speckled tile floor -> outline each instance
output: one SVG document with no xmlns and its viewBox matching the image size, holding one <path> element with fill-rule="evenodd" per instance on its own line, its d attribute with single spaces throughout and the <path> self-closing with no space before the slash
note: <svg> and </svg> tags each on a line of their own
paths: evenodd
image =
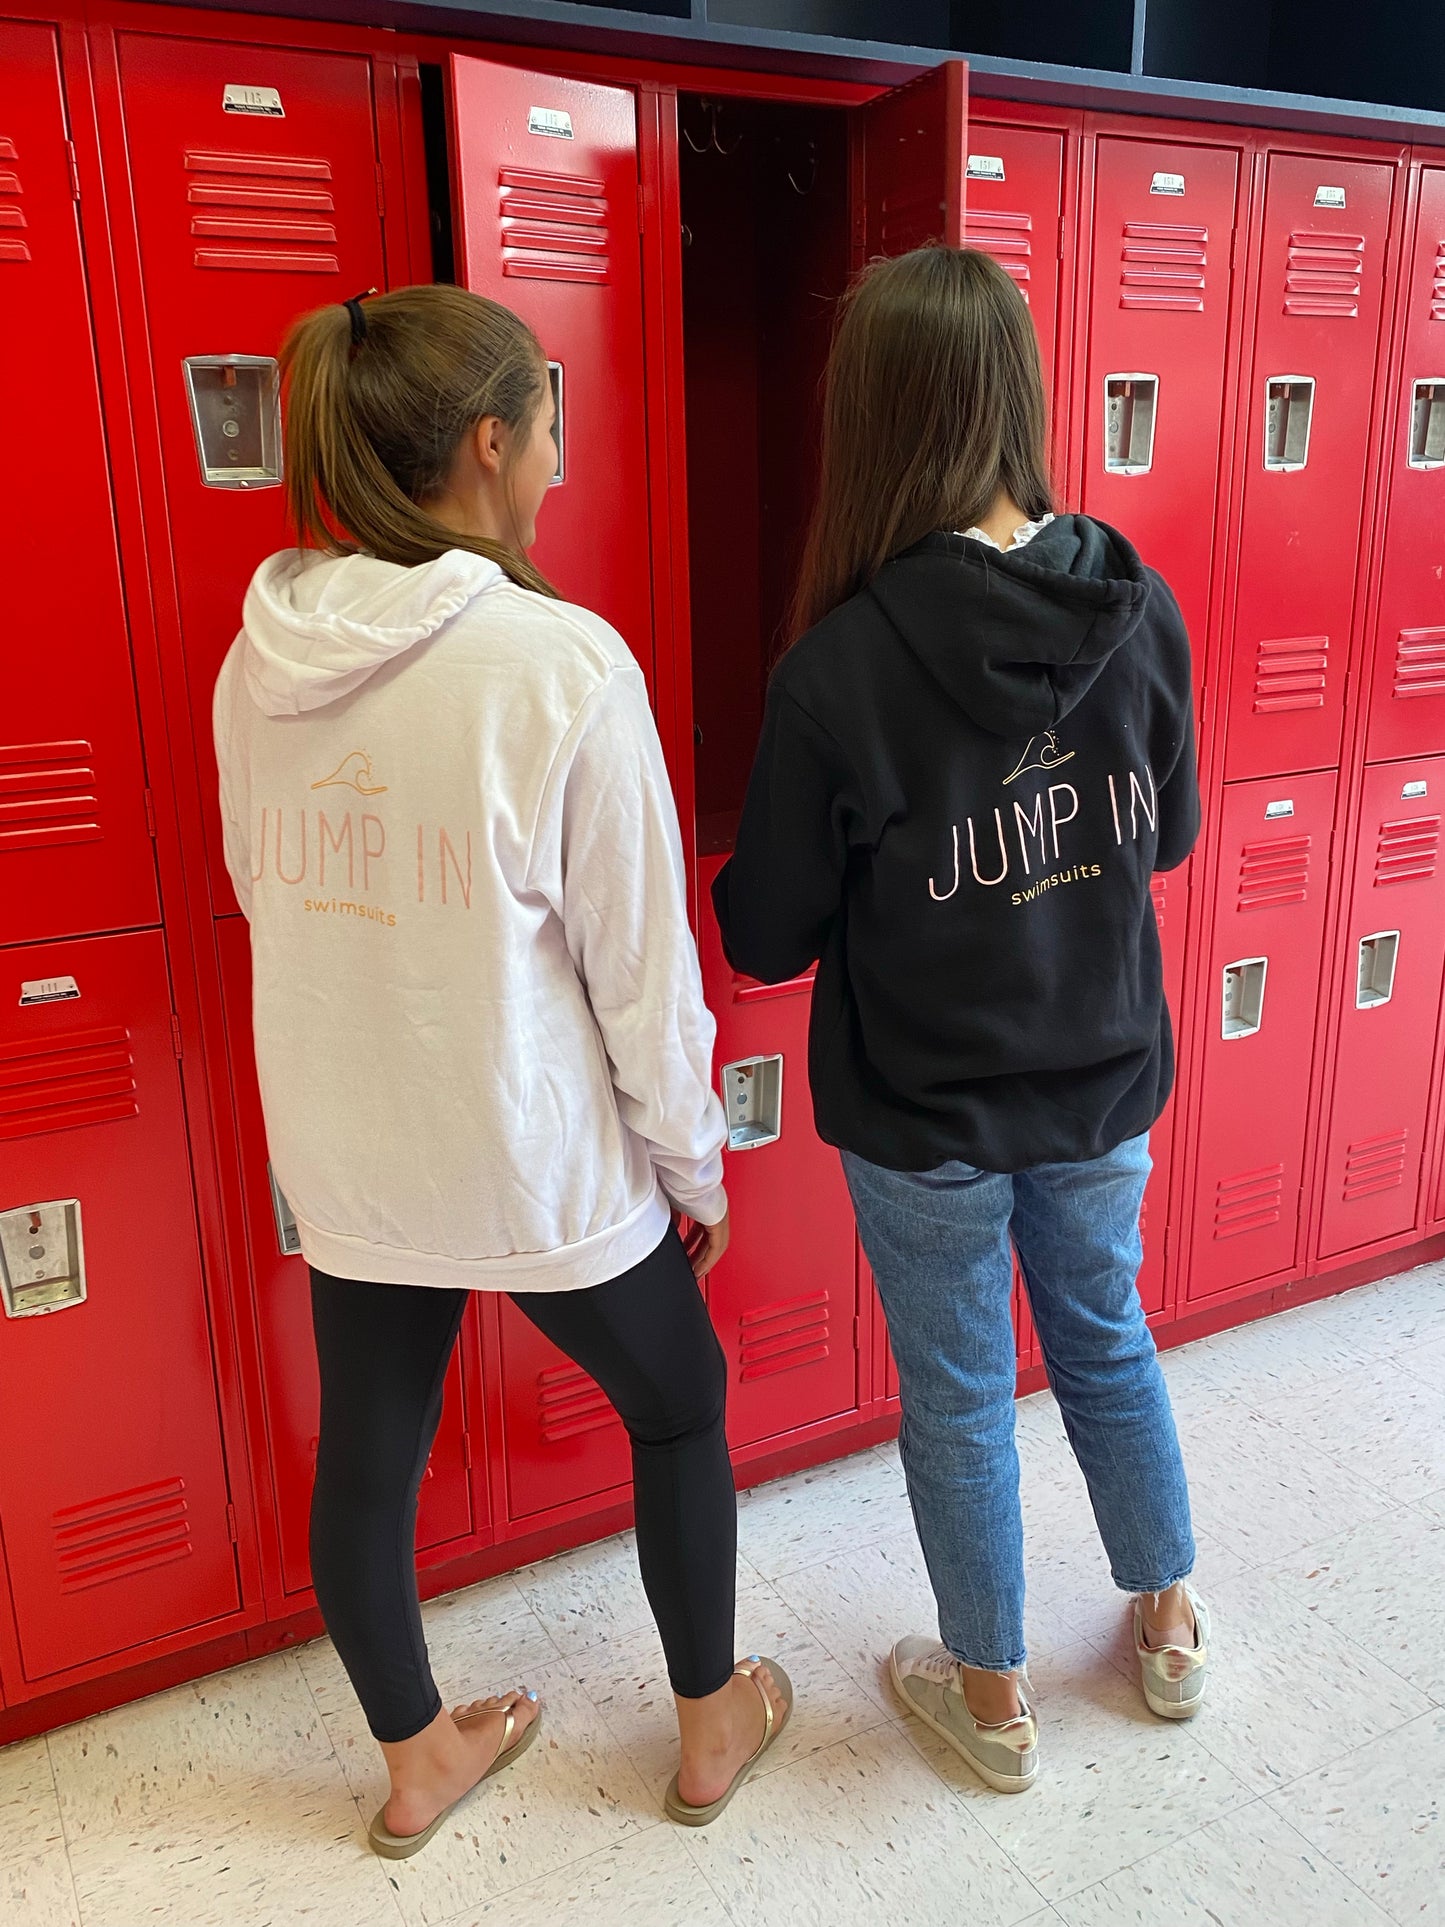
<svg viewBox="0 0 1445 1927">
<path fill-rule="evenodd" d="M 1436 1265 L 1165 1355 L 1191 1473 L 1201 1554 L 1197 1580 L 1214 1607 L 1218 1658 L 1205 1713 L 1186 1728 L 1153 1722 L 1134 1689 L 1121 1599 L 1111 1590 L 1051 1397 L 1043 1393 L 1019 1408 L 1032 1585 L 1029 1635 L 1043 1731 L 1040 1785 L 1021 1800 L 992 1795 L 890 1699 L 879 1663 L 896 1634 L 934 1625 L 895 1449 L 884 1447 L 743 1495 L 739 1646 L 783 1657 L 800 1693 L 795 1728 L 719 1824 L 694 1834 L 672 1828 L 658 1805 L 672 1762 L 668 1693 L 626 1535 L 433 1603 L 426 1610 L 439 1683 L 449 1697 L 529 1682 L 547 1699 L 547 1742 L 476 1798 L 416 1861 L 387 1867 L 365 1850 L 362 1825 L 384 1788 L 376 1754 L 327 1642 L 187 1686 L 0 1753 L 0 1919 L 9 1927 L 851 1927 L 1423 1927 L 1445 1927 L 1445 1265 Z"/>
</svg>

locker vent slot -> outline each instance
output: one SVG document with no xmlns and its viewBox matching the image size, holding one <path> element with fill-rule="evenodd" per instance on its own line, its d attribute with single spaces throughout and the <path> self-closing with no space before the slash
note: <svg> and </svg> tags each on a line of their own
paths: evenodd
<svg viewBox="0 0 1445 1927">
<path fill-rule="evenodd" d="M 1244 844 L 1240 866 L 1237 908 L 1242 911 L 1272 908 L 1305 901 L 1308 895 L 1312 840 L 1308 834 Z"/>
<path fill-rule="evenodd" d="M 1121 247 L 1120 306 L 1127 309 L 1203 311 L 1205 306 L 1208 229 L 1200 225 L 1125 222 Z"/>
<path fill-rule="evenodd" d="M 1290 315 L 1322 317 L 1355 317 L 1359 315 L 1366 236 L 1298 228 L 1291 233 L 1285 274 L 1284 311 Z"/>
<path fill-rule="evenodd" d="M 1346 1203 L 1399 1187 L 1405 1180 L 1409 1130 L 1400 1131 L 1360 1140 L 1348 1147 L 1344 1163 L 1343 1198 Z"/>
<path fill-rule="evenodd" d="M 28 226 L 23 209 L 17 202 L 24 191 L 19 175 L 13 168 L 0 167 L 0 261 L 24 262 L 31 259 L 29 243 L 16 232 Z M 0 135 L 0 162 L 13 162 L 19 158 L 14 140 Z"/>
<path fill-rule="evenodd" d="M 883 196 L 879 210 L 879 251 L 886 256 L 896 255 L 938 239 L 942 233 L 943 213 L 938 197 L 916 190 Z"/>
<path fill-rule="evenodd" d="M 538 1409 L 540 1434 L 546 1443 L 555 1444 L 620 1423 L 606 1395 L 591 1377 L 575 1366 L 548 1369 L 538 1375 Z"/>
<path fill-rule="evenodd" d="M 1434 816 L 1386 821 L 1380 825 L 1374 875 L 1374 887 L 1429 879 L 1435 875 L 1439 858 L 1441 817 Z"/>
<path fill-rule="evenodd" d="M 965 245 L 990 254 L 1013 279 L 1027 302 L 1031 277 L 1032 219 L 1030 214 L 968 210 L 965 216 Z"/>
<path fill-rule="evenodd" d="M 100 840 L 95 772 L 90 762 L 92 745 L 85 741 L 0 745 L 0 855 L 9 850 L 41 848 Z"/>
<path fill-rule="evenodd" d="M 1432 288 L 1431 317 L 1432 321 L 1445 321 L 1445 240 L 1438 247 Z"/>
<path fill-rule="evenodd" d="M 1260 715 L 1323 708 L 1326 700 L 1329 636 L 1319 636 L 1261 640 L 1258 646 L 1253 711 Z"/>
<path fill-rule="evenodd" d="M 1166 881 L 1164 877 L 1156 875 L 1151 880 L 1150 890 L 1157 923 L 1161 936 L 1165 928 L 1167 896 Z"/>
<path fill-rule="evenodd" d="M 506 167 L 499 172 L 499 217 L 503 275 L 511 277 L 604 284 L 609 278 L 607 204 L 604 180 L 560 176 Z"/>
<path fill-rule="evenodd" d="M 1219 1240 L 1264 1229 L 1278 1222 L 1283 1214 L 1284 1166 L 1277 1164 L 1222 1179 L 1217 1186 L 1214 1236 Z"/>
<path fill-rule="evenodd" d="M 829 1296 L 825 1291 L 744 1312 L 740 1319 L 739 1363 L 741 1381 L 747 1382 L 818 1362 L 829 1356 Z"/>
<path fill-rule="evenodd" d="M 332 250 L 338 241 L 330 164 L 323 159 L 292 158 L 190 150 L 186 154 L 187 201 L 191 209 L 190 233 L 203 244 L 194 250 L 194 265 L 202 268 L 282 272 L 339 273 L 339 260 Z"/>
<path fill-rule="evenodd" d="M 57 1511 L 52 1518 L 53 1539 L 62 1593 L 75 1593 L 188 1557 L 193 1553 L 184 1480 L 177 1477 Z"/>
<path fill-rule="evenodd" d="M 135 1116 L 139 1112 L 129 1030 L 121 1027 L 75 1031 L 43 1049 L 16 1040 L 0 1043 L 0 1139 L 14 1139 Z"/>
<path fill-rule="evenodd" d="M 1397 640 L 1393 697 L 1403 699 L 1415 697 L 1445 695 L 1445 627 L 1403 629 Z"/>
</svg>

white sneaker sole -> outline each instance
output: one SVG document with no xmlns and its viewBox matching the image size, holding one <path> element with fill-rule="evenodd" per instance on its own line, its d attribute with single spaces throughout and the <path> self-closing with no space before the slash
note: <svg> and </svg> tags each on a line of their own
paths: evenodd
<svg viewBox="0 0 1445 1927">
<path fill-rule="evenodd" d="M 889 1672 L 896 1694 L 908 1713 L 931 1727 L 967 1764 L 978 1777 L 994 1790 L 1007 1794 L 1020 1793 L 1029 1789 L 1036 1781 L 1038 1772 L 1037 1757 L 1032 1771 L 1027 1777 L 1002 1775 L 979 1761 L 949 1728 L 916 1703 L 907 1695 L 894 1655 L 889 1653 Z"/>
</svg>

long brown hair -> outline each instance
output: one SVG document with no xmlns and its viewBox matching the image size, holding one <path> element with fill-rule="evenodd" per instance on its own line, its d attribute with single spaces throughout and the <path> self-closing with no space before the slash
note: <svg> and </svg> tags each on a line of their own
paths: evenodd
<svg viewBox="0 0 1445 1927">
<path fill-rule="evenodd" d="M 937 530 L 966 530 L 987 515 L 1003 492 L 1032 520 L 1053 509 L 1046 448 L 1046 407 L 1037 340 L 1027 306 L 1005 271 L 979 250 L 934 245 L 868 266 L 845 295 L 825 377 L 820 483 L 792 613 L 795 639 L 869 582 L 887 560 Z"/>
<path fill-rule="evenodd" d="M 354 340 L 351 309 L 333 303 L 301 318 L 288 333 L 280 356 L 286 381 L 286 487 L 290 516 L 302 543 L 337 555 L 362 551 L 408 567 L 427 562 L 454 548 L 490 557 L 515 583 L 544 595 L 557 594 L 520 547 L 447 528 L 425 507 L 446 480 L 464 435 L 486 417 L 497 417 L 513 431 L 513 448 L 526 442 L 547 388 L 546 364 L 535 335 L 520 318 L 499 304 L 450 285 L 422 285 L 389 291 L 361 303 L 360 340 Z"/>
</svg>

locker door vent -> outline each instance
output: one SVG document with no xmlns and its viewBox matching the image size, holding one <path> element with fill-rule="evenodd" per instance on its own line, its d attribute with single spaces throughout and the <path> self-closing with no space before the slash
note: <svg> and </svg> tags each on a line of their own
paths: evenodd
<svg viewBox="0 0 1445 1927">
<path fill-rule="evenodd" d="M 176 1477 L 57 1511 L 52 1518 L 53 1539 L 62 1593 L 75 1593 L 188 1557 L 193 1553 L 184 1480 Z"/>
<path fill-rule="evenodd" d="M 1214 1236 L 1219 1240 L 1263 1229 L 1278 1222 L 1282 1216 L 1284 1167 L 1278 1164 L 1221 1179 L 1217 1185 Z"/>
<path fill-rule="evenodd" d="M 1436 321 L 1445 321 L 1445 241 L 1441 241 L 1437 250 L 1431 302 L 1431 320 Z"/>
<path fill-rule="evenodd" d="M 879 211 L 879 252 L 892 257 L 940 238 L 943 226 L 943 211 L 936 195 L 916 190 L 882 195 Z"/>
<path fill-rule="evenodd" d="M 339 273 L 339 261 L 332 249 L 339 239 L 333 218 L 336 203 L 328 185 L 333 170 L 325 159 L 191 151 L 184 156 L 191 234 L 204 244 L 194 250 L 195 266 L 210 269 Z"/>
<path fill-rule="evenodd" d="M 1415 697 L 1445 695 L 1445 627 L 1403 629 L 1397 640 L 1393 697 L 1403 699 Z"/>
<path fill-rule="evenodd" d="M 1237 910 L 1246 911 L 1278 907 L 1307 900 L 1313 839 L 1308 834 L 1244 844 L 1240 865 Z"/>
<path fill-rule="evenodd" d="M 7 850 L 40 848 L 97 841 L 101 838 L 91 744 L 85 741 L 0 745 L 0 854 Z"/>
<path fill-rule="evenodd" d="M 1162 937 L 1165 926 L 1167 898 L 1166 877 L 1158 875 L 1151 877 L 1150 891 L 1158 927 Z"/>
<path fill-rule="evenodd" d="M 23 190 L 19 174 L 12 168 L 0 166 L 0 261 L 26 262 L 32 259 L 27 241 L 16 232 L 27 227 L 26 215 L 18 202 Z M 0 163 L 17 161 L 18 153 L 13 139 L 0 136 Z"/>
<path fill-rule="evenodd" d="M 1435 816 L 1387 821 L 1380 825 L 1374 874 L 1374 887 L 1428 879 L 1435 875 L 1439 857 L 1441 817 Z"/>
<path fill-rule="evenodd" d="M 1345 1156 L 1342 1194 L 1344 1202 L 1352 1203 L 1362 1198 L 1397 1188 L 1405 1182 L 1408 1129 L 1359 1141 L 1349 1146 Z"/>
<path fill-rule="evenodd" d="M 538 1375 L 538 1409 L 540 1434 L 546 1443 L 555 1444 L 620 1423 L 606 1395 L 591 1377 L 578 1368 L 570 1365 L 544 1371 Z"/>
<path fill-rule="evenodd" d="M 817 1362 L 829 1356 L 829 1295 L 824 1291 L 744 1312 L 740 1319 L 739 1363 L 741 1381 L 747 1382 Z"/>
<path fill-rule="evenodd" d="M 510 277 L 603 284 L 609 280 L 607 205 L 604 180 L 558 175 L 505 167 L 499 173 L 499 220 L 503 274 Z"/>
<path fill-rule="evenodd" d="M 0 1139 L 15 1139 L 135 1116 L 139 1113 L 129 1030 L 120 1027 L 75 1031 L 40 1050 L 17 1040 L 0 1043 Z"/>
<path fill-rule="evenodd" d="M 1028 302 L 1031 273 L 1032 233 L 1033 223 L 1030 214 L 969 210 L 965 214 L 965 245 L 988 253 L 1006 270 Z"/>
<path fill-rule="evenodd" d="M 1289 315 L 1348 318 L 1359 316 L 1366 237 L 1299 228 L 1291 233 L 1285 274 L 1284 311 Z"/>
<path fill-rule="evenodd" d="M 1254 713 L 1264 715 L 1323 708 L 1326 700 L 1329 636 L 1319 636 L 1260 640 L 1257 652 Z"/>
<path fill-rule="evenodd" d="M 1127 309 L 1166 310 L 1203 312 L 1205 305 L 1208 229 L 1202 226 L 1129 221 L 1124 224 L 1121 252 L 1120 307 Z"/>
</svg>

